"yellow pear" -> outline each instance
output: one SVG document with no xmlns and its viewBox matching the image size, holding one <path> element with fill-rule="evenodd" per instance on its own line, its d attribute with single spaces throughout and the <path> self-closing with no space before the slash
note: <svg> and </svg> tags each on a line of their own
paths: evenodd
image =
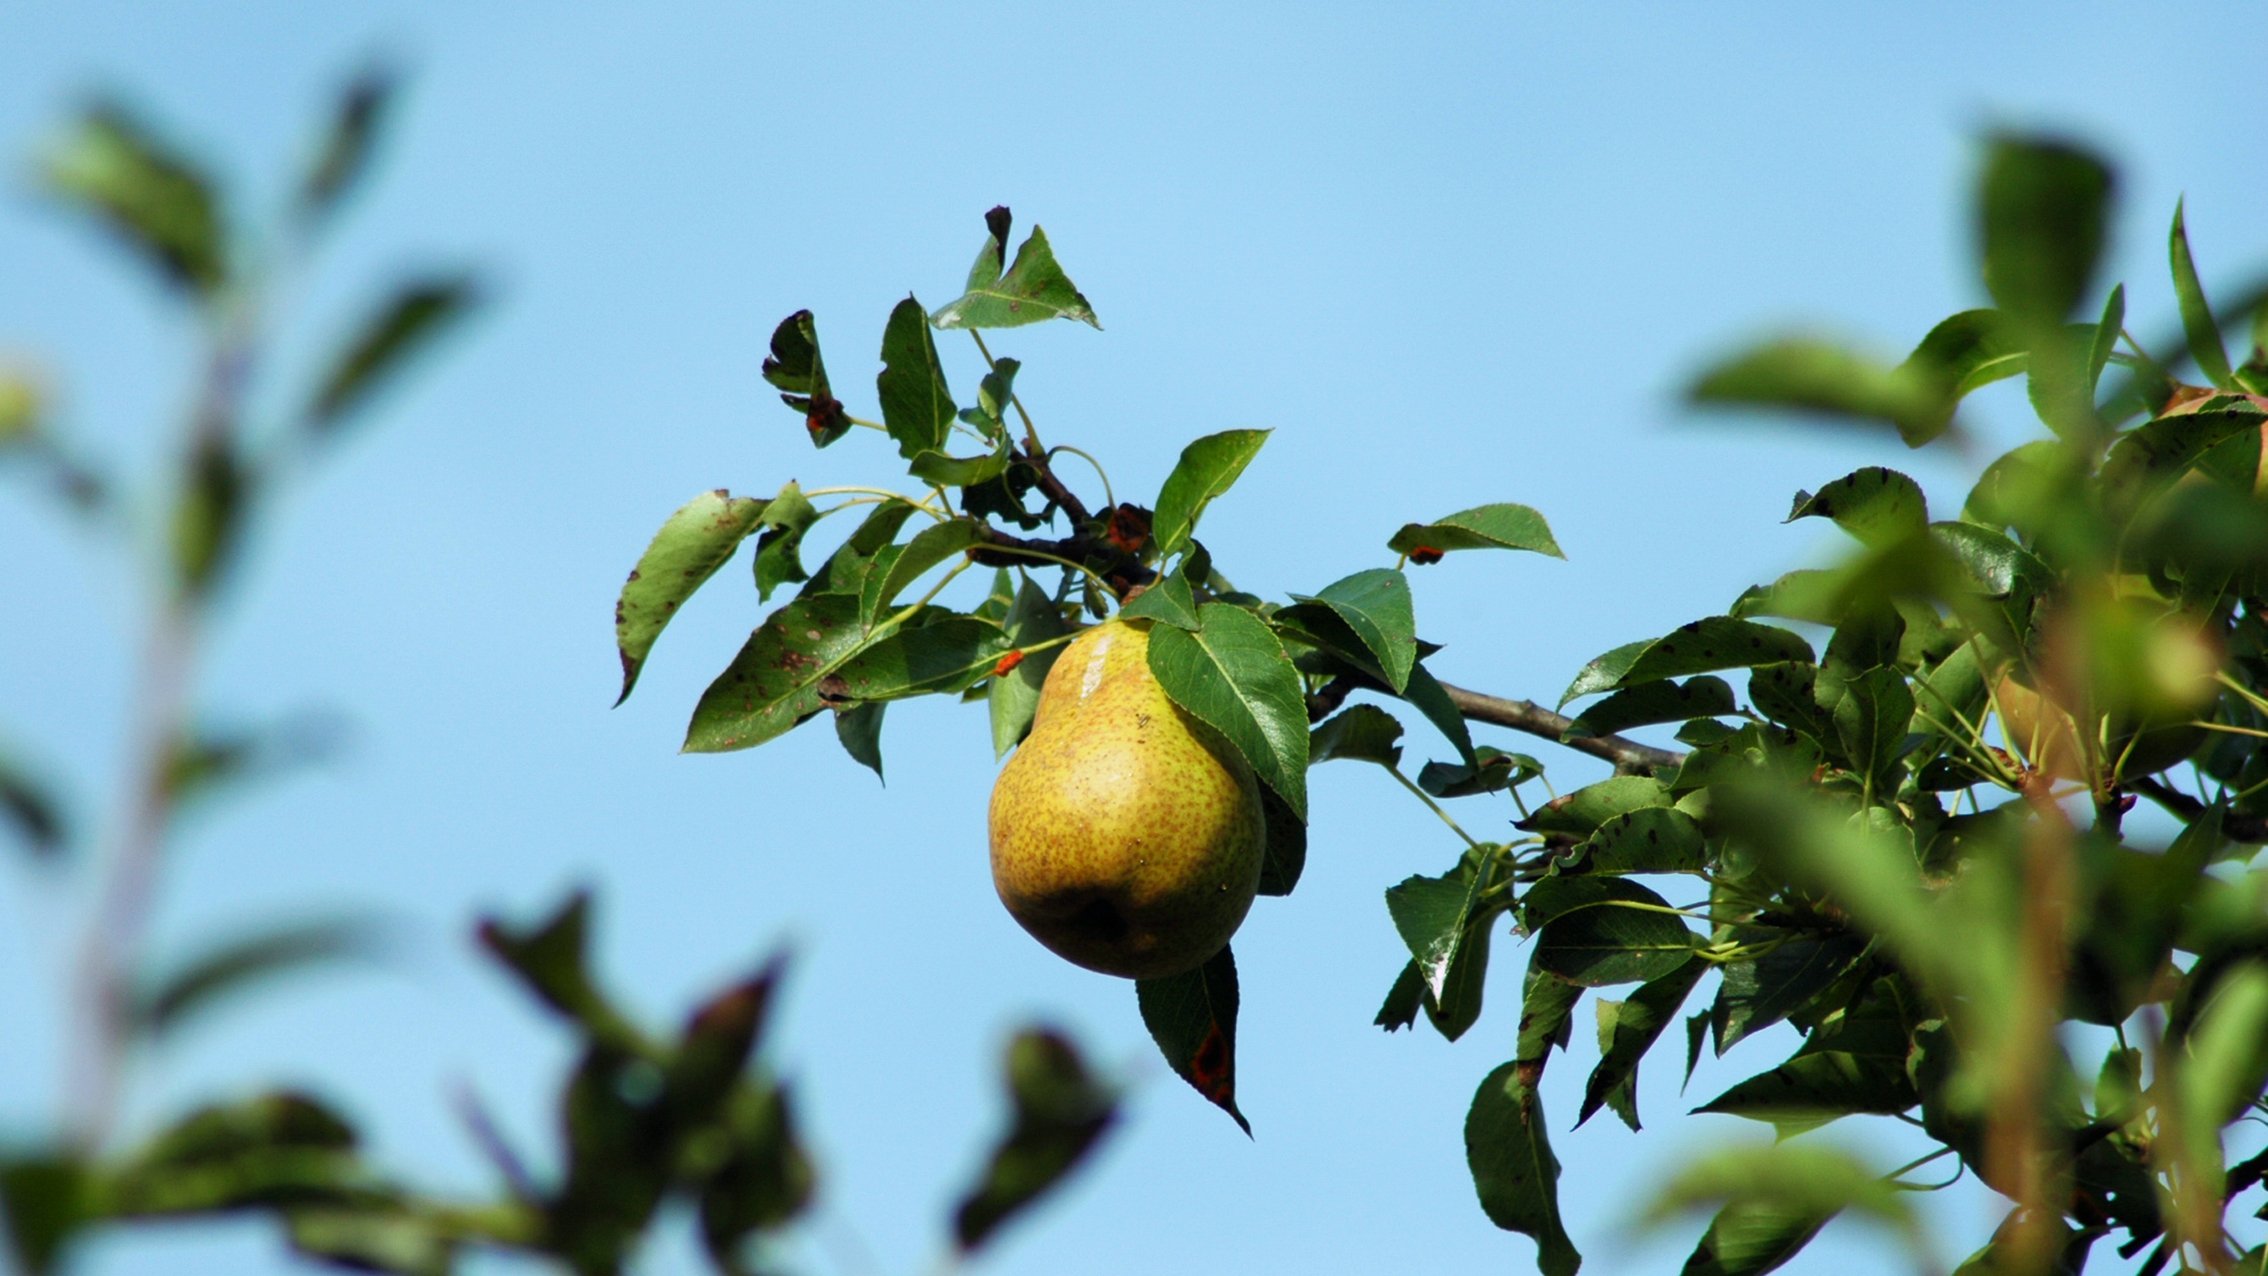
<svg viewBox="0 0 2268 1276">
<path fill-rule="evenodd" d="M 1217 953 L 1240 925 L 1257 891 L 1265 837 L 1260 792 L 1251 768 L 1224 739 L 1173 704 L 1148 669 L 1148 622 L 1112 620 L 1083 633 L 1064 648 L 1044 682 L 1030 734 L 1000 773 L 991 797 L 989 819 L 991 865 L 998 894 L 1012 916 L 1047 948 L 1081 967 L 1130 978 L 1157 978 L 1193 970 Z"/>
</svg>

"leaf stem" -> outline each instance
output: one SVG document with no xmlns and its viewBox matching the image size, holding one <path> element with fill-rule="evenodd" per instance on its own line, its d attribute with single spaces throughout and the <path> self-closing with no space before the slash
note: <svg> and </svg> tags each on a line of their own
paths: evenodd
<svg viewBox="0 0 2268 1276">
<path fill-rule="evenodd" d="M 1055 453 L 1069 453 L 1080 457 L 1085 460 L 1094 468 L 1105 491 L 1106 505 L 1114 508 L 1117 504 L 1109 477 L 1100 462 L 1090 454 L 1082 449 L 1069 445 L 1057 445 L 1048 452 L 1049 458 Z"/>
<path fill-rule="evenodd" d="M 861 495 L 879 498 L 882 504 L 891 501 L 903 502 L 941 521 L 949 521 L 949 515 L 932 506 L 925 500 L 919 500 L 891 490 L 863 486 L 846 485 L 810 489 L 803 494 L 808 498 L 837 495 Z"/>
<path fill-rule="evenodd" d="M 1467 844 L 1468 848 L 1478 850 L 1482 844 L 1465 831 L 1433 798 L 1416 785 L 1394 765 L 1381 765 L 1407 790 L 1429 809 L 1460 838 Z"/>
</svg>

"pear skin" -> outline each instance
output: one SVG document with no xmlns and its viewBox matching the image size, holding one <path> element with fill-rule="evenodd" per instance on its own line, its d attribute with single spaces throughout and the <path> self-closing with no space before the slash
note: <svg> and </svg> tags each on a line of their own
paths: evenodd
<svg viewBox="0 0 2268 1276">
<path fill-rule="evenodd" d="M 1066 646 L 1044 681 L 1031 732 L 998 776 L 989 808 L 990 855 L 997 893 L 1013 917 L 1048 949 L 1086 969 L 1134 979 L 1157 978 L 1194 970 L 1219 951 L 1241 923 L 1257 891 L 1266 832 L 1259 788 L 1250 766 L 1216 733 L 1172 704 L 1147 665 L 1148 623 L 1113 620 L 1086 631 Z"/>
</svg>

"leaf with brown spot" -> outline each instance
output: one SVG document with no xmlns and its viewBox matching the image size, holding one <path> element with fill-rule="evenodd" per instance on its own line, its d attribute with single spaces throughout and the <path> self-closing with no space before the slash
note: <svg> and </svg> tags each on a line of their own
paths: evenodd
<svg viewBox="0 0 2268 1276">
<path fill-rule="evenodd" d="M 1137 992 L 1141 1015 L 1170 1067 L 1204 1097 L 1227 1112 L 1249 1136 L 1252 1129 L 1235 1102 L 1235 1021 L 1239 999 L 1232 949 L 1226 946 L 1197 970 L 1174 976 L 1138 981 Z"/>
<path fill-rule="evenodd" d="M 705 691 L 693 714 L 683 748 L 688 752 L 720 752 L 752 747 L 783 734 L 823 707 L 819 683 L 864 646 L 867 640 L 859 625 L 857 599 L 844 595 L 826 594 L 798 598 L 776 611 L 753 632 L 731 664 Z"/>
<path fill-rule="evenodd" d="M 733 496 L 723 488 L 700 494 L 672 514 L 658 531 L 624 585 L 616 606 L 617 643 L 624 674 L 617 706 L 631 693 L 648 653 L 681 604 L 733 555 L 742 540 L 757 526 L 767 502 Z"/>
</svg>

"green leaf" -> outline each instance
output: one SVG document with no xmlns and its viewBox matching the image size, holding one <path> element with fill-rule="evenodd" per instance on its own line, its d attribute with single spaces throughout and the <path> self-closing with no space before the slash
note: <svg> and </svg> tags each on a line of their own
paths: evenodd
<svg viewBox="0 0 2268 1276">
<path fill-rule="evenodd" d="M 590 895 L 579 889 L 552 916 L 530 927 L 517 927 L 494 917 L 484 917 L 476 933 L 483 946 L 514 974 L 545 1005 L 589 1031 L 595 1038 L 629 1040 L 635 1036 L 592 981 L 587 964 L 587 939 Z"/>
<path fill-rule="evenodd" d="M 1723 968 L 1723 984 L 1709 1015 L 1719 1057 L 1747 1036 L 1785 1020 L 1833 986 L 1865 955 L 1865 940 L 1845 935 L 1816 938 L 1798 935 L 1781 942 L 1754 961 L 1730 963 Z"/>
<path fill-rule="evenodd" d="M 1637 727 L 1735 712 L 1737 706 L 1728 683 L 1714 676 L 1694 677 L 1681 684 L 1665 680 L 1642 683 L 1617 692 L 1589 707 L 1562 732 L 1562 740 L 1606 736 Z"/>
<path fill-rule="evenodd" d="M 1653 980 L 1662 977 L 1690 959 L 1695 948 L 1695 936 L 1656 893 L 1624 878 L 1599 879 L 1599 898 L 1556 913 L 1537 933 L 1534 961 L 1541 968 L 1569 982 L 1588 987 Z"/>
<path fill-rule="evenodd" d="M 1401 756 L 1399 741 L 1402 731 L 1400 722 L 1374 705 L 1359 704 L 1351 706 L 1320 724 L 1310 733 L 1309 765 L 1342 759 L 1372 762 L 1390 769 L 1397 767 Z"/>
<path fill-rule="evenodd" d="M 780 584 L 807 580 L 807 575 L 800 562 L 799 551 L 803 536 L 820 515 L 792 479 L 761 510 L 761 521 L 766 530 L 759 537 L 753 569 L 760 602 L 765 601 Z"/>
<path fill-rule="evenodd" d="M 1184 448 L 1175 467 L 1163 485 L 1154 508 L 1152 536 L 1161 559 L 1184 550 L 1206 507 L 1233 484 L 1269 437 L 1269 430 L 1244 429 L 1224 431 L 1196 439 Z"/>
<path fill-rule="evenodd" d="M 1231 949 L 1228 945 L 1198 969 L 1177 976 L 1137 981 L 1140 1014 L 1170 1067 L 1207 1100 L 1222 1108 L 1249 1136 L 1252 1129 L 1235 1102 L 1235 1027 L 1238 1004 L 1237 978 Z"/>
<path fill-rule="evenodd" d="M 683 748 L 689 752 L 718 752 L 752 747 L 785 733 L 823 707 L 819 682 L 869 641 L 858 622 L 856 599 L 828 594 L 796 599 L 776 611 L 755 629 L 727 669 L 712 682 L 695 708 Z"/>
<path fill-rule="evenodd" d="M 1876 667 L 1844 683 L 1844 695 L 1833 705 L 1831 716 L 1844 756 L 1873 793 L 1895 793 L 1909 725 L 1915 711 L 1915 699 L 1902 670 Z"/>
<path fill-rule="evenodd" d="M 735 497 L 723 488 L 699 495 L 673 513 L 659 529 L 625 582 L 615 607 L 615 629 L 624 678 L 616 705 L 628 699 L 654 643 L 682 604 L 730 558 L 765 513 L 766 501 Z"/>
<path fill-rule="evenodd" d="M 1446 1041 L 1456 1041 L 1477 1022 L 1483 1007 L 1493 921 L 1502 909 L 1493 907 L 1477 911 L 1448 968 L 1439 997 L 1420 983 L 1421 1003 L 1430 1024 Z"/>
<path fill-rule="evenodd" d="M 170 549 L 179 589 L 187 596 L 203 596 L 213 591 L 232 565 L 246 511 L 260 474 L 239 457 L 225 438 L 209 437 L 198 439 L 184 463 L 181 486 L 171 521 Z"/>
<path fill-rule="evenodd" d="M 845 697 L 861 701 L 878 701 L 942 691 L 957 691 L 981 677 L 1009 649 L 1004 630 L 990 622 L 963 615 L 946 615 L 928 623 L 901 628 L 875 639 L 841 662 L 831 675 L 820 680 L 818 692 L 822 699 Z"/>
<path fill-rule="evenodd" d="M 1787 521 L 1813 516 L 1829 518 L 1867 546 L 1889 544 L 1920 533 L 1927 523 L 1926 499 L 1918 483 L 1902 473 L 1882 467 L 1866 467 L 1824 486 L 1818 493 L 1799 493 Z"/>
<path fill-rule="evenodd" d="M 877 391 L 885 428 L 909 462 L 924 453 L 942 450 L 948 440 L 957 410 L 940 364 L 925 311 L 911 295 L 895 306 L 885 328 L 881 350 L 884 367 L 877 377 Z"/>
<path fill-rule="evenodd" d="M 1705 839 L 1699 824 L 1684 812 L 1671 807 L 1648 807 L 1609 817 L 1568 859 L 1595 875 L 1615 875 L 1645 873 L 1701 873 L 1708 863 Z"/>
<path fill-rule="evenodd" d="M 1523 550 L 1565 559 L 1542 514 L 1529 506 L 1511 503 L 1495 503 L 1460 511 L 1429 523 L 1407 523 L 1388 540 L 1389 551 L 1418 557 L 1421 551 L 1445 552 L 1489 548 Z"/>
<path fill-rule="evenodd" d="M 1633 1131 L 1641 1128 L 1636 1106 L 1636 1083 L 1640 1063 L 1668 1023 L 1672 1021 L 1709 964 L 1695 958 L 1641 986 L 1624 1002 L 1598 1000 L 1597 1007 L 1601 1058 L 1588 1079 L 1577 1125 L 1586 1122 L 1602 1106 L 1610 1105 Z"/>
<path fill-rule="evenodd" d="M 799 310 L 777 324 L 770 342 L 770 355 L 762 362 L 761 373 L 765 380 L 784 392 L 781 401 L 804 416 L 806 429 L 815 446 L 824 448 L 852 428 L 842 405 L 832 394 L 816 334 L 814 317 L 810 310 Z"/>
<path fill-rule="evenodd" d="M 1426 991 L 1438 1002 L 1446 994 L 1450 968 L 1463 943 L 1484 883 L 1483 876 L 1468 869 L 1439 877 L 1411 876 L 1385 892 L 1387 906 L 1397 929 L 1410 950 Z"/>
<path fill-rule="evenodd" d="M 1035 225 L 1005 274 L 987 283 L 973 270 L 968 291 L 933 314 L 930 321 L 940 328 L 1007 328 L 1061 318 L 1082 321 L 1099 330 L 1100 325 L 1086 298 L 1075 288 L 1058 263 L 1044 231 Z"/>
<path fill-rule="evenodd" d="M 344 1208 L 303 1207 L 286 1210 L 282 1219 L 289 1245 L 297 1253 L 335 1267 L 408 1276 L 448 1276 L 454 1269 L 457 1242 L 445 1223 L 406 1208 L 385 1204 Z"/>
<path fill-rule="evenodd" d="M 2035 331 L 2063 323 L 2085 296 L 2103 246 L 2112 182 L 2110 170 L 2098 158 L 2070 144 L 2044 139 L 2004 135 L 1993 139 L 1988 149 L 1979 194 L 1979 230 L 1984 281 L 1997 306 L 2023 328 Z"/>
<path fill-rule="evenodd" d="M 1612 817 L 1648 807 L 1671 807 L 1669 789 L 1659 780 L 1646 776 L 1614 776 L 1552 799 L 1517 826 L 1526 831 L 1588 837 Z"/>
<path fill-rule="evenodd" d="M 974 1252 L 1006 1221 L 1049 1192 L 1085 1159 L 1115 1119 L 1116 1094 L 1094 1078 L 1072 1042 L 1054 1031 L 1026 1028 L 1010 1042 L 1003 1077 L 1013 1105 L 1012 1125 L 993 1151 L 978 1182 L 962 1195 L 954 1218 L 955 1242 L 963 1255 Z"/>
<path fill-rule="evenodd" d="M 245 1100 L 200 1108 L 178 1121 L 119 1166 L 112 1176 L 106 1208 L 120 1217 L 163 1217 L 263 1207 L 344 1203 L 367 1198 L 376 1184 L 355 1155 L 356 1136 L 351 1126 L 323 1103 L 293 1091 L 274 1091 Z"/>
<path fill-rule="evenodd" d="M 1958 313 L 1937 324 L 1902 365 L 1907 371 L 1933 379 L 1945 397 L 1948 414 L 1953 402 L 1980 387 L 2024 372 L 2027 349 L 2012 333 L 2006 317 L 1992 309 L 1976 309 Z"/>
<path fill-rule="evenodd" d="M 1382 1027 L 1389 1033 L 1412 1026 L 1425 998 L 1424 984 L 1415 962 L 1405 964 L 1373 1020 L 1374 1026 Z"/>
<path fill-rule="evenodd" d="M 1182 571 L 1178 571 L 1159 579 L 1135 596 L 1121 608 L 1120 615 L 1128 619 L 1147 618 L 1181 629 L 1194 632 L 1201 627 L 1194 590 L 1188 576 Z"/>
<path fill-rule="evenodd" d="M 1258 890 L 1261 895 L 1286 896 L 1292 892 L 1303 872 L 1306 855 L 1306 823 L 1274 790 L 1264 786 L 1260 789 L 1265 823 L 1265 839 L 1262 868 Z"/>
<path fill-rule="evenodd" d="M 2241 1116 L 2268 1080 L 2268 970 L 2258 960 L 2242 963 L 2215 983 L 2187 1040 L 2188 1065 L 2179 1072 L 2183 1118 L 2189 1125 L 2188 1142 L 2203 1160 L 2217 1161 L 2220 1128 Z"/>
<path fill-rule="evenodd" d="M 885 779 L 880 744 L 880 734 L 887 703 L 872 701 L 841 707 L 835 711 L 835 725 L 838 741 L 851 759 L 872 770 L 878 779 Z"/>
<path fill-rule="evenodd" d="M 5 1217 L 7 1238 L 17 1263 L 28 1276 L 45 1276 L 59 1270 L 72 1237 L 99 1219 L 99 1183 L 91 1168 L 70 1154 L 59 1152 L 13 1153 L 0 1157 L 0 1217 Z"/>
<path fill-rule="evenodd" d="M 379 934 L 368 921 L 322 920 L 288 924 L 252 932 L 209 947 L 183 962 L 177 969 L 147 981 L 134 995 L 132 1018 L 138 1030 L 153 1037 L 165 1035 L 212 1007 L 276 977 L 350 957 L 373 955 L 378 946 Z"/>
<path fill-rule="evenodd" d="M 993 452 L 980 456 L 964 458 L 953 457 L 936 450 L 923 451 L 913 458 L 908 471 L 923 482 L 946 488 L 958 487 L 965 488 L 977 487 L 999 478 L 1008 471 L 1014 458 L 1003 445 Z"/>
<path fill-rule="evenodd" d="M 1566 1050 L 1572 1037 L 1573 1013 L 1586 989 L 1567 982 L 1540 968 L 1532 958 L 1525 974 L 1513 1062 L 1520 1067 L 1520 1076 L 1530 1087 L 1540 1082 L 1552 1049 Z"/>
<path fill-rule="evenodd" d="M 4 752 L 0 752 L 0 818 L 13 825 L 28 849 L 39 858 L 55 858 L 65 848 L 68 836 L 61 803 L 44 780 Z"/>
<path fill-rule="evenodd" d="M 719 1272 L 733 1273 L 751 1235 L 786 1225 L 811 1203 L 815 1174 L 798 1138 L 785 1090 L 771 1085 L 750 1102 L 735 1104 L 728 1112 L 724 1127 L 730 1139 L 726 1159 L 701 1187 L 699 1199 L 700 1231 L 705 1248 Z"/>
<path fill-rule="evenodd" d="M 1467 723 L 1446 690 L 1423 664 L 1413 664 L 1402 698 L 1422 713 L 1457 749 L 1466 767 L 1478 769 L 1479 763 Z"/>
<path fill-rule="evenodd" d="M 1291 595 L 1302 604 L 1327 609 L 1359 639 L 1385 675 L 1389 687 L 1399 696 L 1404 690 L 1417 656 L 1413 609 L 1407 579 L 1401 572 L 1383 568 L 1361 571 L 1331 584 L 1315 595 Z"/>
<path fill-rule="evenodd" d="M 1694 1112 L 1733 1115 L 1770 1122 L 1783 1131 L 1800 1131 L 1848 1114 L 1891 1114 L 1906 1111 L 1919 1101 L 1906 1071 L 1904 1054 L 1869 1054 L 1808 1048 L 1780 1066 L 1736 1084 Z"/>
<path fill-rule="evenodd" d="M 860 592 L 861 621 L 870 627 L 884 619 L 901 592 L 933 567 L 959 556 L 982 540 L 983 526 L 969 519 L 952 519 L 925 527 L 886 567 L 869 573 Z"/>
<path fill-rule="evenodd" d="M 2113 287 L 2106 301 L 2104 310 L 2096 325 L 2089 351 L 2089 373 L 2085 386 L 2087 402 L 2091 406 L 2102 377 L 2122 333 L 2125 314 L 2125 297 L 2123 283 Z"/>
<path fill-rule="evenodd" d="M 1812 648 L 1801 637 L 1787 630 L 1727 616 L 1715 616 L 1689 623 L 1667 635 L 1641 645 L 1634 653 L 1628 644 L 1596 658 L 1578 676 L 1561 699 L 1561 704 L 1594 691 L 1627 687 L 1654 680 L 1719 670 L 1814 660 Z"/>
<path fill-rule="evenodd" d="M 1718 363 L 1698 377 L 1687 392 L 1694 403 L 1804 411 L 1864 421 L 1879 421 L 1892 425 L 1908 445 L 1916 448 L 1942 432 L 1951 416 L 1950 400 L 1937 376 L 1912 361 L 1895 366 L 1886 365 L 1831 341 L 1805 336 L 1789 336 L 1766 342 Z"/>
<path fill-rule="evenodd" d="M 987 699 L 996 758 L 1003 757 L 1027 735 L 1046 678 L 1061 650 L 1061 645 L 1029 652 L 1008 674 L 993 677 Z M 1061 636 L 1068 631 L 1060 611 L 1048 594 L 1026 577 L 1016 593 L 1002 624 L 1010 648 L 1026 648 Z"/>
<path fill-rule="evenodd" d="M 427 349 L 479 301 L 479 290 L 470 276 L 460 274 L 413 280 L 397 287 L 392 296 L 358 325 L 355 336 L 341 347 L 303 414 L 306 428 L 317 437 L 330 437 L 420 352 Z"/>
<path fill-rule="evenodd" d="M 2230 388 L 2235 384 L 2224 341 L 2195 269 L 2185 228 L 2183 202 L 2178 200 L 2169 238 L 2169 248 L 2174 286 L 2189 350 L 2200 371 L 2215 386 Z"/>
<path fill-rule="evenodd" d="M 1418 786 L 1430 796 L 1445 798 L 1463 797 L 1503 791 L 1536 778 L 1543 773 L 1543 766 L 1530 755 L 1507 752 L 1484 745 L 1476 750 L 1476 765 L 1427 762 L 1417 777 Z"/>
<path fill-rule="evenodd" d="M 1275 634 L 1252 613 L 1226 603 L 1206 603 L 1200 610 L 1203 628 L 1195 635 L 1170 626 L 1152 625 L 1148 649 L 1149 668 L 1167 694 L 1179 707 L 1220 733 L 1243 755 L 1262 781 L 1281 795 L 1294 813 L 1305 819 L 1308 736 L 1305 702 L 1298 677 Z"/>
<path fill-rule="evenodd" d="M 1858 1211 L 1896 1230 L 1920 1269 L 1934 1268 L 1904 1192 L 1847 1152 L 1830 1146 L 1803 1142 L 1729 1149 L 1689 1163 L 1658 1194 L 1645 1210 L 1641 1223 L 1651 1226 L 1690 1209 L 1716 1203 L 1722 1206 L 1684 1270 L 1687 1276 L 1756 1276 L 1785 1264 L 1828 1222 L 1847 1209 Z"/>
<path fill-rule="evenodd" d="M 316 221 L 332 212 L 362 178 L 396 97 L 399 78 L 390 67 L 375 63 L 362 69 L 341 92 L 332 118 L 301 185 L 298 200 L 300 215 Z"/>
<path fill-rule="evenodd" d="M 222 290 L 230 271 L 228 234 L 219 205 L 206 176 L 118 102 L 98 102 L 78 120 L 71 133 L 45 155 L 41 176 L 50 193 L 82 207 L 155 264 L 169 283 L 208 298 Z"/>
<path fill-rule="evenodd" d="M 1468 1163 L 1482 1208 L 1497 1227 L 1534 1237 L 1538 1245 L 1537 1268 L 1545 1276 L 1574 1276 L 1582 1262 L 1565 1229 L 1558 1203 L 1559 1164 L 1551 1149 L 1540 1094 L 1521 1077 L 1518 1063 L 1506 1063 L 1493 1070 L 1479 1087 L 1466 1119 L 1465 1136 Z"/>
</svg>

